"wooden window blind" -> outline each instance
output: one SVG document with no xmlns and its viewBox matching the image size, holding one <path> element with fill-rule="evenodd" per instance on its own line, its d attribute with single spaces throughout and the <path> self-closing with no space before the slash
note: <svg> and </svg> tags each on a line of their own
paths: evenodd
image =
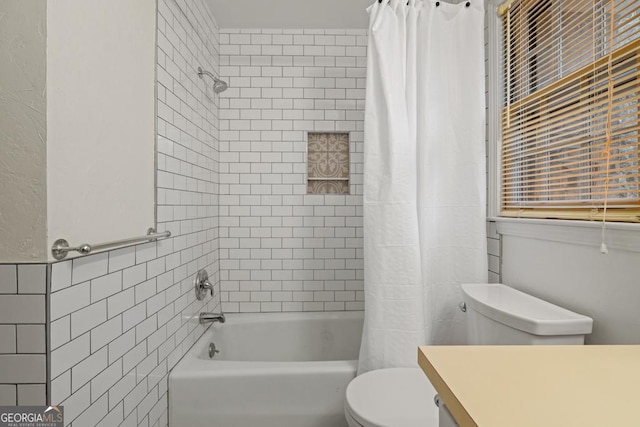
<svg viewBox="0 0 640 427">
<path fill-rule="evenodd" d="M 502 18 L 504 34 L 503 53 L 505 98 L 502 112 L 501 193 L 501 216 L 601 220 L 640 222 L 640 154 L 639 150 L 640 72 L 640 0 L 513 0 Z"/>
</svg>

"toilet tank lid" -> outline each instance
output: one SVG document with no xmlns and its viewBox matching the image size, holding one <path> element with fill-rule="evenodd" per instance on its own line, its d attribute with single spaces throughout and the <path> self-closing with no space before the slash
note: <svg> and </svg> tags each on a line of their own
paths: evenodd
<svg viewBox="0 0 640 427">
<path fill-rule="evenodd" d="M 583 335 L 592 333 L 593 318 L 578 314 L 502 284 L 462 284 L 465 302 L 468 307 L 496 321 L 516 329 L 536 335 Z"/>
</svg>

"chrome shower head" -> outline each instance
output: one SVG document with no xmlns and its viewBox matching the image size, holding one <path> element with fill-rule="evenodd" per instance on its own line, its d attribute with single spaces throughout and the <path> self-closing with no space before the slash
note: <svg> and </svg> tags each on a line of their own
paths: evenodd
<svg viewBox="0 0 640 427">
<path fill-rule="evenodd" d="M 198 67 L 198 76 L 202 79 L 204 75 L 206 75 L 212 78 L 214 82 L 212 87 L 215 93 L 219 94 L 220 93 L 228 89 L 228 85 L 225 81 L 221 80 L 211 73 L 202 69 L 201 67 Z"/>
<path fill-rule="evenodd" d="M 219 94 L 219 93 L 223 92 L 228 89 L 228 85 L 226 82 L 216 78 L 214 80 L 213 88 L 214 92 Z"/>
</svg>

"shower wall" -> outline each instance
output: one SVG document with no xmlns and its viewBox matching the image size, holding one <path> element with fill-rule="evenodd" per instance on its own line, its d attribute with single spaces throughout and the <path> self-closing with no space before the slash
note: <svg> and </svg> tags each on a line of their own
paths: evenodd
<svg viewBox="0 0 640 427">
<path fill-rule="evenodd" d="M 366 30 L 246 30 L 222 29 L 220 36 L 221 77 L 229 80 L 230 89 L 221 95 L 220 114 L 220 265 L 223 310 L 231 312 L 362 310 L 363 306 L 362 198 L 363 188 L 363 129 L 366 65 Z M 325 195 L 307 194 L 307 132 L 348 132 L 350 136 L 350 195 Z"/>
<path fill-rule="evenodd" d="M 192 317 L 203 310 L 216 310 L 219 300 L 209 297 L 204 301 L 195 301 L 193 279 L 198 269 L 207 268 L 212 282 L 219 283 L 218 226 L 218 98 L 211 89 L 211 81 L 199 79 L 196 70 L 198 65 L 217 74 L 219 66 L 218 30 L 214 20 L 203 1 L 158 0 L 157 99 L 157 193 L 158 231 L 171 230 L 172 238 L 52 264 L 49 318 L 51 322 L 50 359 L 51 403 L 64 405 L 66 423 L 75 427 L 98 426 L 167 426 L 167 399 L 168 373 L 204 330 Z"/>
</svg>

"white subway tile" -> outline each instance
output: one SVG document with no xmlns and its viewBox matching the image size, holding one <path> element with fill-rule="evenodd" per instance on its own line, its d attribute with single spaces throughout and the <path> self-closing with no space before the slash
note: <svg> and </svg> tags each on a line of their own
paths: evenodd
<svg viewBox="0 0 640 427">
<path fill-rule="evenodd" d="M 18 266 L 18 292 L 21 294 L 44 294 L 46 291 L 46 265 L 42 264 L 22 264 Z"/>
<path fill-rule="evenodd" d="M 3 295 L 0 299 L 0 324 L 22 323 L 23 324 L 40 324 L 45 322 L 45 299 L 44 295 Z"/>
<path fill-rule="evenodd" d="M 44 383 L 46 380 L 46 355 L 42 354 L 35 355 L 33 354 L 0 354 L 0 365 L 2 368 L 0 371 L 0 383 L 8 384 L 39 383 Z"/>
<path fill-rule="evenodd" d="M 69 397 L 65 401 L 61 402 L 64 407 L 65 411 L 65 422 L 68 422 L 69 420 L 73 420 L 85 410 L 89 407 L 90 403 L 90 388 L 88 384 L 82 388 L 74 393 Z"/>
<path fill-rule="evenodd" d="M 69 260 L 52 264 L 51 279 L 51 292 L 55 292 L 64 288 L 71 286 L 72 264 L 73 260 Z"/>
<path fill-rule="evenodd" d="M 128 289 L 108 298 L 107 301 L 107 309 L 108 317 L 111 318 L 125 311 L 134 306 L 134 289 Z"/>
<path fill-rule="evenodd" d="M 122 273 L 123 275 L 123 289 L 129 288 L 142 282 L 146 279 L 147 275 L 146 271 L 147 267 L 147 263 L 145 263 L 125 269 Z"/>
<path fill-rule="evenodd" d="M 81 387 L 88 382 L 100 372 L 107 367 L 107 352 L 106 348 L 104 348 L 84 359 L 71 369 L 72 385 L 72 392 L 76 392 Z"/>
<path fill-rule="evenodd" d="M 91 394 L 93 400 L 107 392 L 113 385 L 121 379 L 123 374 L 122 369 L 122 360 L 118 359 L 118 360 L 96 376 L 91 381 Z"/>
<path fill-rule="evenodd" d="M 157 330 L 157 320 L 156 316 L 151 316 L 137 325 L 135 330 L 136 332 L 136 343 L 140 343 L 142 341 L 150 335 Z"/>
<path fill-rule="evenodd" d="M 74 339 L 107 320 L 107 303 L 105 299 L 94 304 L 88 306 L 71 314 L 71 338 Z"/>
<path fill-rule="evenodd" d="M 13 406 L 17 405 L 17 386 L 14 384 L 0 384 L 0 405 L 7 406 Z"/>
<path fill-rule="evenodd" d="M 16 325 L 0 325 L 0 354 L 13 354 L 17 352 L 16 343 Z"/>
<path fill-rule="evenodd" d="M 122 314 L 123 320 L 123 330 L 126 331 L 137 325 L 141 322 L 146 318 L 146 304 L 143 302 L 126 311 Z"/>
<path fill-rule="evenodd" d="M 135 247 L 128 247 L 112 251 L 109 252 L 109 272 L 118 271 L 131 266 L 135 264 Z M 167 141 L 163 138 L 159 138 L 159 146 L 160 144 L 160 139 Z"/>
<path fill-rule="evenodd" d="M 96 351 L 122 335 L 122 320 L 120 316 L 114 318 L 101 324 L 91 330 L 91 353 L 97 352 Z"/>
<path fill-rule="evenodd" d="M 45 325 L 17 325 L 17 353 L 33 353 L 42 354 L 46 353 L 46 342 Z"/>
<path fill-rule="evenodd" d="M 51 356 L 51 377 L 54 378 L 73 366 L 90 355 L 90 342 L 89 334 L 85 334 L 62 346 L 52 351 Z"/>
<path fill-rule="evenodd" d="M 74 259 L 72 265 L 72 284 L 77 284 L 103 275 L 108 272 L 108 253 L 103 253 Z"/>
<path fill-rule="evenodd" d="M 107 415 L 108 411 L 108 399 L 106 395 L 91 404 L 86 411 L 85 411 L 73 421 L 75 425 L 86 426 L 95 426 L 103 418 Z"/>
<path fill-rule="evenodd" d="M 123 421 L 123 403 L 119 401 L 118 405 L 111 409 L 107 416 L 98 423 L 96 427 L 116 427 L 120 426 Z"/>
<path fill-rule="evenodd" d="M 17 272 L 17 266 L 14 264 L 0 264 L 0 294 L 13 294 L 17 293 L 18 289 Z"/>
<path fill-rule="evenodd" d="M 56 378 L 52 380 L 51 389 L 51 403 L 55 405 L 60 404 L 64 400 L 71 395 L 71 370 L 68 370 L 61 375 Z"/>
<path fill-rule="evenodd" d="M 92 303 L 108 297 L 121 291 L 122 289 L 122 271 L 116 271 L 116 272 L 91 280 L 90 290 Z"/>
<path fill-rule="evenodd" d="M 135 300 L 136 304 L 137 304 L 146 300 L 152 296 L 156 294 L 156 279 L 154 278 L 135 286 Z"/>
<path fill-rule="evenodd" d="M 147 386 L 146 381 L 141 381 L 124 399 L 124 410 L 126 416 L 137 407 L 147 394 Z"/>
<path fill-rule="evenodd" d="M 46 405 L 46 384 L 20 384 L 17 386 L 18 392 L 18 405 L 22 406 L 27 405 Z"/>
<path fill-rule="evenodd" d="M 151 260 L 156 257 L 156 243 L 154 242 L 144 244 L 135 246 L 136 256 L 136 264 L 140 264 Z"/>
</svg>

